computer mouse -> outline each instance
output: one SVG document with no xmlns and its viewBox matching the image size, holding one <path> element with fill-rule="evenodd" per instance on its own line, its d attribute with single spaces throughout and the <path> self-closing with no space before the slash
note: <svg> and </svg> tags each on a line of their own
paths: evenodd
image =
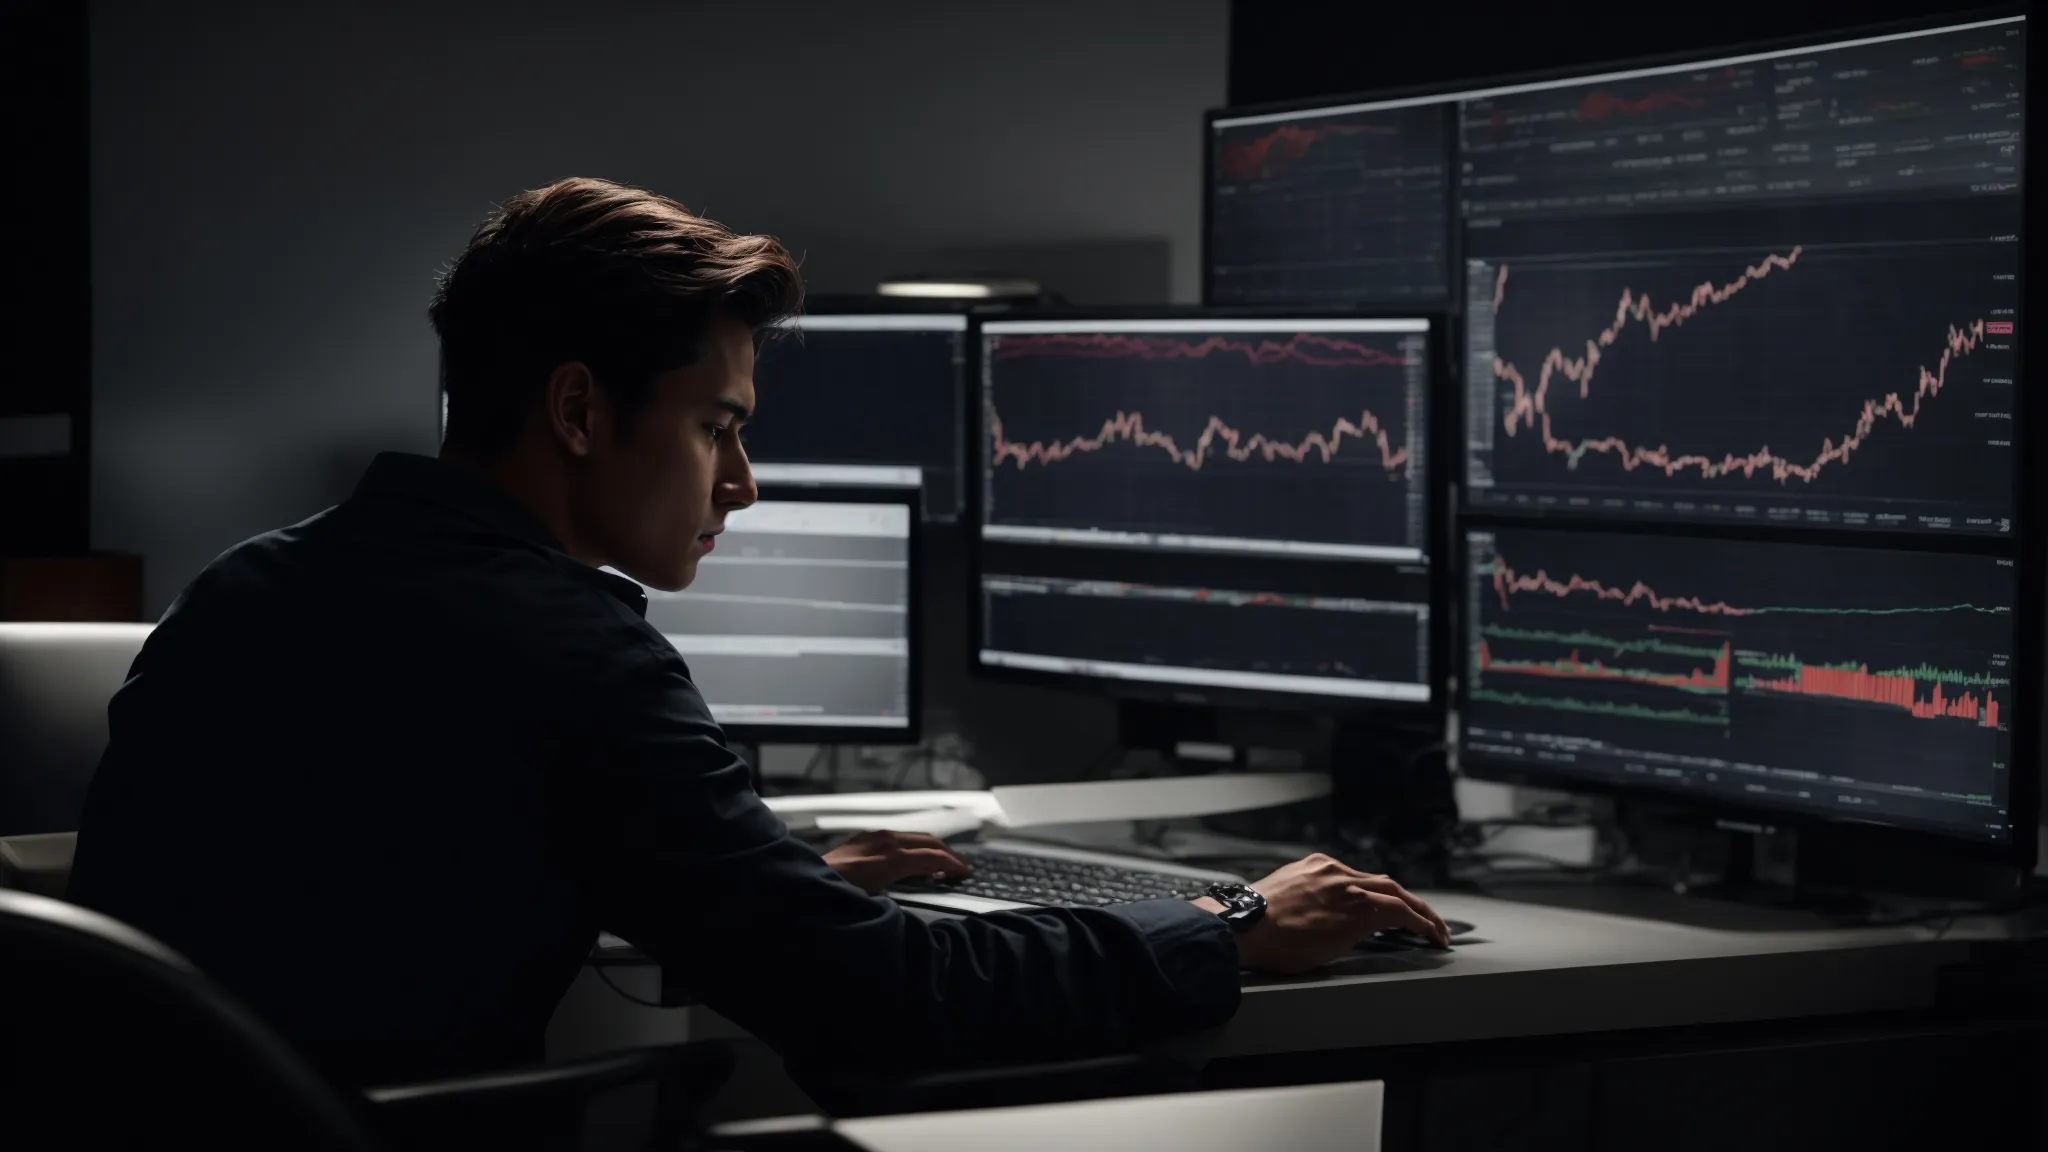
<svg viewBox="0 0 2048 1152">
<path fill-rule="evenodd" d="M 1366 941 L 1361 942 L 1360 948 L 1376 944 L 1431 949 L 1436 947 L 1432 940 L 1406 929 L 1389 929 L 1377 933 Z M 1454 945 L 1459 938 L 1473 933 L 1475 927 L 1468 922 L 1446 919 L 1445 923 Z"/>
</svg>

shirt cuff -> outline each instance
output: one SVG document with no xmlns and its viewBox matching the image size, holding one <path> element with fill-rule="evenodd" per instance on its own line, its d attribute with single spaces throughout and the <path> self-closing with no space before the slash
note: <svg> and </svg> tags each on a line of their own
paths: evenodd
<svg viewBox="0 0 2048 1152">
<path fill-rule="evenodd" d="M 1103 909 L 1132 923 L 1146 937 L 1162 974 L 1185 1005 L 1182 1026 L 1191 1029 L 1213 1027 L 1227 1021 L 1237 1010 L 1242 993 L 1237 946 L 1231 929 L 1220 917 L 1185 900 L 1162 899 L 1115 906 Z"/>
</svg>

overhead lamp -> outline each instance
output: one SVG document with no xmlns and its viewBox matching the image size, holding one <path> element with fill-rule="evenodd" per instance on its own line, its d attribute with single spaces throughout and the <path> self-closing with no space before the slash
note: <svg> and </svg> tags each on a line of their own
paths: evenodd
<svg viewBox="0 0 2048 1152">
<path fill-rule="evenodd" d="M 887 297 L 934 299 L 973 299 L 982 300 L 1032 298 L 1040 295 L 1041 289 L 1037 281 L 1012 277 L 909 277 L 883 281 L 877 285 L 876 294 Z"/>
</svg>

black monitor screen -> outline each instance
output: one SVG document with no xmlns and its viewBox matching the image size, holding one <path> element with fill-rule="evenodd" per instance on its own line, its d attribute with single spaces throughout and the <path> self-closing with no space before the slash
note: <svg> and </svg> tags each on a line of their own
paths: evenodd
<svg viewBox="0 0 2048 1152">
<path fill-rule="evenodd" d="M 967 402 L 964 372 L 966 316 L 958 314 L 804 315 L 763 345 L 756 363 L 757 414 L 744 433 L 757 478 L 765 483 L 911 487 L 923 483 L 927 518 L 948 523 L 957 517 L 962 500 L 963 409 Z"/>
<path fill-rule="evenodd" d="M 1992 556 L 1885 551 L 1831 546 L 1500 528 L 1467 533 L 1468 589 L 1462 751 L 1467 763 L 1508 767 L 1537 780 L 1620 784 L 1683 793 L 1736 805 L 1898 825 L 2004 844 L 2014 833 L 2007 807 L 2015 578 L 2012 560 Z"/>
<path fill-rule="evenodd" d="M 988 321 L 982 327 L 983 390 L 980 662 L 988 667 L 1148 686 L 1411 705 L 1429 702 L 1429 599 L 1423 409 L 1430 379 L 1428 321 L 1363 319 L 1208 319 Z"/>
<path fill-rule="evenodd" d="M 1355 111 L 1342 108 L 1215 119 L 1211 124 L 1207 249 L 1210 303 L 1340 304 L 1426 301 L 1445 297 L 1449 290 L 1450 179 L 1445 147 L 1448 118 L 1444 105 L 1420 102 Z"/>
<path fill-rule="evenodd" d="M 730 516 L 713 552 L 703 557 L 693 586 L 678 594 L 649 589 L 647 618 L 683 655 L 716 720 L 731 727 L 871 729 L 879 740 L 911 725 L 910 566 L 911 504 L 765 500 Z"/>
<path fill-rule="evenodd" d="M 1475 508 L 2007 536 L 2014 531 L 2024 22 L 2011 20 L 1468 95 L 1457 104 L 1462 203 L 1470 498 Z"/>
</svg>

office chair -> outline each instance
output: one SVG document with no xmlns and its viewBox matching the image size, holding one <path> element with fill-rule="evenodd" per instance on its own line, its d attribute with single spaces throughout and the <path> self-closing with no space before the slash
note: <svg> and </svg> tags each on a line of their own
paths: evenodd
<svg viewBox="0 0 2048 1152">
<path fill-rule="evenodd" d="M 521 1106 L 582 1102 L 597 1091 L 636 1082 L 657 1082 L 661 1099 L 655 1127 L 656 1146 L 679 1150 L 695 1130 L 696 1111 L 730 1075 L 732 1057 L 727 1047 L 704 1043 L 620 1052 L 559 1065 L 372 1090 L 357 1098 L 337 1090 L 250 1011 L 160 942 L 98 913 L 37 895 L 0 889 L 0 1087 L 0 1132 L 29 1135 L 23 1146 L 123 1147 L 197 1142 L 212 1147 L 292 1148 L 320 1152 L 380 1152 L 390 1148 L 467 1147 L 476 1122 Z"/>
</svg>

